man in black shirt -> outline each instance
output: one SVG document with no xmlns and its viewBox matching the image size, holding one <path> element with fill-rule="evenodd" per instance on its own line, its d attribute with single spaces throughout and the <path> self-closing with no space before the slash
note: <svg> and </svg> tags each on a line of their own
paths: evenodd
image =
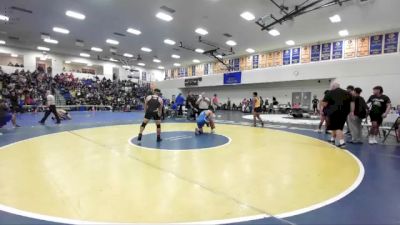
<svg viewBox="0 0 400 225">
<path fill-rule="evenodd" d="M 366 118 L 367 114 L 367 106 L 365 101 L 363 97 L 360 96 L 362 89 L 360 88 L 355 88 L 353 92 L 352 93 L 353 96 L 351 104 L 351 111 L 348 120 L 349 129 L 351 133 L 352 139 L 352 143 L 356 144 L 360 144 L 363 142 L 361 141 L 362 135 L 362 120 Z"/>
<path fill-rule="evenodd" d="M 10 93 L 10 97 L 9 97 L 11 105 L 12 119 L 12 123 L 14 127 L 20 127 L 16 122 L 17 113 L 19 113 L 21 112 L 21 108 L 19 104 L 19 98 L 15 91 L 15 90 Z"/>
<path fill-rule="evenodd" d="M 329 121 L 327 130 L 332 130 L 332 137 L 331 142 L 337 142 L 336 145 L 341 148 L 343 148 L 346 146 L 343 133 L 343 129 L 348 116 L 350 112 L 350 107 L 351 97 L 349 93 L 345 90 L 341 89 L 339 84 L 336 82 L 331 83 L 331 91 L 326 94 L 323 100 L 324 107 L 328 107 L 327 114 Z"/>
<path fill-rule="evenodd" d="M 188 110 L 188 117 L 189 119 L 194 118 L 195 120 L 198 114 L 198 110 L 196 106 L 196 102 L 197 100 L 195 96 L 193 95 L 191 91 L 189 91 L 186 101 L 186 107 Z"/>
<path fill-rule="evenodd" d="M 318 107 L 319 101 L 316 95 L 313 97 L 312 103 L 313 107 L 313 111 L 314 115 L 317 115 L 318 113 Z"/>
<path fill-rule="evenodd" d="M 371 127 L 369 140 L 369 144 L 376 144 L 378 143 L 376 139 L 378 134 L 379 134 L 379 127 L 380 127 L 382 123 L 384 118 L 386 118 L 390 110 L 391 106 L 391 101 L 389 97 L 385 95 L 383 95 L 383 89 L 381 86 L 377 86 L 373 88 L 373 94 L 366 103 L 371 104 L 370 114 L 369 114 L 371 121 L 372 125 Z"/>
</svg>

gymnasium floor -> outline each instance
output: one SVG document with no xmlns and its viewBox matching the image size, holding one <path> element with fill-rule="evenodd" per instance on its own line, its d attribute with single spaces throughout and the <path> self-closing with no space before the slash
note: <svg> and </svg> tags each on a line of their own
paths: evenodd
<svg viewBox="0 0 400 225">
<path fill-rule="evenodd" d="M 193 136 L 194 125 L 182 119 L 167 120 L 163 125 L 163 142 L 156 145 L 154 136 L 155 126 L 150 124 L 140 145 L 135 139 L 143 113 L 72 112 L 73 119 L 58 126 L 49 120 L 46 126 L 36 124 L 43 114 L 24 114 L 18 118 L 21 128 L 13 129 L 9 127 L 1 129 L 0 147 L 0 224 L 141 223 L 198 223 L 213 224 L 222 223 L 245 224 L 400 224 L 400 178 L 400 147 L 392 139 L 385 145 L 348 145 L 348 152 L 335 148 L 325 142 L 325 135 L 313 132 L 314 127 L 303 125 L 270 124 L 265 128 L 251 128 L 251 121 L 242 118 L 243 114 L 236 112 L 219 112 L 216 135 Z"/>
</svg>

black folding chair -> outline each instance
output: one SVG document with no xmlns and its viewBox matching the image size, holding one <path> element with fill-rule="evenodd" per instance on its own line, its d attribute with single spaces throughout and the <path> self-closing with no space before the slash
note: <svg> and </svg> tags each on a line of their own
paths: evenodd
<svg viewBox="0 0 400 225">
<path fill-rule="evenodd" d="M 389 136 L 392 131 L 395 131 L 396 141 L 400 143 L 400 138 L 398 134 L 397 129 L 400 129 L 399 127 L 400 121 L 400 115 L 395 121 L 389 130 L 385 135 L 383 142 L 384 144 L 385 142 Z"/>
</svg>

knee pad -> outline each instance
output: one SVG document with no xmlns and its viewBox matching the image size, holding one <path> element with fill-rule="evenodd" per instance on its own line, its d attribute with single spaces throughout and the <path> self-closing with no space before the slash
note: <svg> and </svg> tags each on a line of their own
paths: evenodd
<svg viewBox="0 0 400 225">
<path fill-rule="evenodd" d="M 156 125 L 157 127 L 157 129 L 161 129 L 161 124 Z"/>
<path fill-rule="evenodd" d="M 145 128 L 147 124 L 143 122 L 141 126 L 141 127 Z"/>
</svg>

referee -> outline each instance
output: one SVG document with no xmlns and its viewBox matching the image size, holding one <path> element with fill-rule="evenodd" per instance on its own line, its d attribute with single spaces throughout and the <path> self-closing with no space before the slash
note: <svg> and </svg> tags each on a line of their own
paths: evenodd
<svg viewBox="0 0 400 225">
<path fill-rule="evenodd" d="M 48 108 L 45 113 L 44 117 L 38 122 L 43 125 L 44 125 L 46 120 L 50 114 L 51 113 L 53 113 L 56 119 L 56 124 L 60 124 L 60 119 L 56 109 L 55 98 L 52 94 L 50 90 L 49 89 L 46 93 L 47 104 L 46 102 L 46 104 Z"/>
</svg>

